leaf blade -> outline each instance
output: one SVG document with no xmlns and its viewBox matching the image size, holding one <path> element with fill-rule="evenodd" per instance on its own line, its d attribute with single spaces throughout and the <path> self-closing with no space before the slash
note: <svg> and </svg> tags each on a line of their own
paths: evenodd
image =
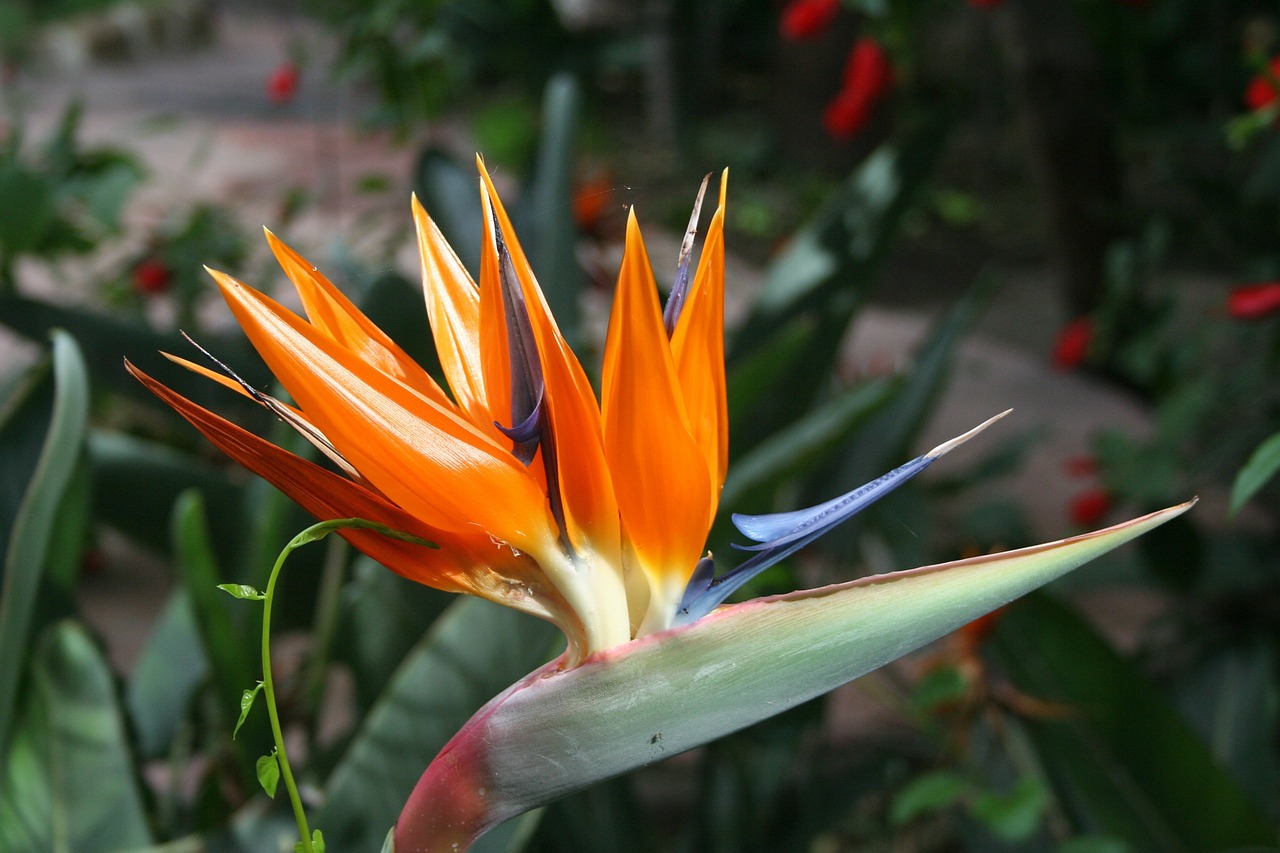
<svg viewBox="0 0 1280 853">
<path fill-rule="evenodd" d="M 482 709 L 449 744 L 420 780 L 397 825 L 397 846 L 406 849 L 451 842 L 464 843 L 490 825 L 589 784 L 707 742 L 828 691 L 949 632 L 1186 511 L 1187 503 L 1094 533 L 1018 551 L 907 571 L 728 607 L 690 625 L 599 653 L 574 669 L 558 673 L 552 665 L 531 674 Z"/>
<path fill-rule="evenodd" d="M 1229 513 L 1233 515 L 1259 491 L 1280 469 L 1280 432 L 1276 432 L 1258 446 L 1238 473 L 1233 485 L 1230 498 Z"/>
<path fill-rule="evenodd" d="M 19 506 L 5 556 L 3 584 L 0 588 L 0 659 L 10 663 L 0 668 L 0 749 L 6 741 L 13 717 L 15 696 L 21 669 L 15 662 L 23 661 L 36 597 L 58 521 L 58 510 L 65 492 L 79 464 L 87 427 L 88 403 L 88 376 L 84 360 L 73 338 L 65 332 L 54 331 L 53 339 L 54 405 L 48 428 L 31 481 Z"/>
<path fill-rule="evenodd" d="M 25 708 L 0 773 L 0 848 L 11 853 L 70 853 L 81 850 L 136 849 L 153 843 L 127 744 L 123 718 L 114 692 L 111 672 L 84 629 L 69 621 L 50 626 L 33 655 L 33 677 Z"/>
</svg>

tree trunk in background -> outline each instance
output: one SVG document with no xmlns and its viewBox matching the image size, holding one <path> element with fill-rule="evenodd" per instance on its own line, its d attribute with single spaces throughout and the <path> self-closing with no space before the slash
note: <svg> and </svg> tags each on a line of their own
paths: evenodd
<svg viewBox="0 0 1280 853">
<path fill-rule="evenodd" d="M 1051 234 L 1052 249 L 1061 274 L 1066 306 L 1074 317 L 1094 309 L 1103 293 L 1105 260 L 1109 245 L 1120 236 L 1121 211 L 1120 170 L 1115 148 L 1115 127 L 1096 54 L 1070 4 L 1059 0 L 1011 0 L 993 15 L 997 36 L 1009 72 L 1012 92 L 1027 138 L 1031 169 L 1040 187 Z"/>
</svg>

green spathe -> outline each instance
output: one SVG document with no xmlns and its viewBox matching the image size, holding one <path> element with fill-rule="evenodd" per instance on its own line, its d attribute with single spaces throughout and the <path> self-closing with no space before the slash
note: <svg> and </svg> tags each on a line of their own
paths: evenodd
<svg viewBox="0 0 1280 853">
<path fill-rule="evenodd" d="M 687 626 L 646 637 L 597 654 L 571 670 L 559 671 L 557 661 L 527 676 L 483 707 L 430 764 L 408 801 L 395 829 L 394 853 L 461 850 L 498 822 L 604 779 L 686 750 L 771 716 L 865 674 L 1050 581 L 1186 511 L 1193 501 L 1090 534 L 1016 551 L 925 567 L 729 606 Z"/>
</svg>

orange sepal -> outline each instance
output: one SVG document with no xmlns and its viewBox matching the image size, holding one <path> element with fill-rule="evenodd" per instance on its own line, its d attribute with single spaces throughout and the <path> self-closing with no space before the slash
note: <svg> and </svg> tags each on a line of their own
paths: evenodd
<svg viewBox="0 0 1280 853">
<path fill-rule="evenodd" d="M 179 395 L 126 361 L 126 368 L 153 393 L 183 416 L 217 447 L 246 468 L 262 476 L 313 515 L 322 520 L 351 517 L 367 519 L 435 543 L 441 548 L 433 549 L 386 537 L 369 530 L 343 530 L 339 533 L 361 551 L 405 578 L 446 591 L 475 594 L 559 623 L 569 611 L 561 596 L 548 584 L 534 561 L 495 545 L 482 534 L 457 534 L 431 528 L 374 492 L 276 446 Z M 532 594 L 515 599 L 505 593 L 515 587 Z"/>
<path fill-rule="evenodd" d="M 417 233 L 421 262 L 425 302 L 437 353 L 448 385 L 459 407 L 468 414 L 474 424 L 495 437 L 499 434 L 492 426 L 493 418 L 489 397 L 491 392 L 506 393 L 506 389 L 491 389 L 486 386 L 480 330 L 481 313 L 478 287 L 434 222 L 414 195 L 411 205 Z"/>
<path fill-rule="evenodd" d="M 487 199 L 482 192 L 482 230 L 478 292 L 479 296 L 478 328 L 479 332 L 480 366 L 488 396 L 488 407 L 491 419 L 506 427 L 514 426 L 511 414 L 511 366 L 498 257 L 493 228 L 493 219 Z"/>
<path fill-rule="evenodd" d="M 686 582 L 702 551 L 708 526 L 706 509 L 711 497 L 705 457 L 690 435 L 680 389 L 658 303 L 657 292 L 646 251 L 633 213 L 628 219 L 626 247 L 613 304 L 606 344 L 603 401 L 604 441 L 626 536 L 643 568 L 669 589 Z"/>
<path fill-rule="evenodd" d="M 671 348 L 692 436 L 695 442 L 704 451 L 708 471 L 712 479 L 708 524 L 714 519 L 728 464 L 728 418 L 726 385 L 724 367 L 724 226 L 727 171 L 721 182 L 719 205 L 709 226 L 695 278 L 671 339 Z"/>
<path fill-rule="evenodd" d="M 235 317 L 265 361 L 308 418 L 376 489 L 425 523 L 448 530 L 481 529 L 523 551 L 545 548 L 553 526 L 541 488 L 514 457 L 450 408 L 443 407 L 374 368 L 267 297 L 223 274 L 214 275 Z"/>
<path fill-rule="evenodd" d="M 366 316 L 313 265 L 268 230 L 264 229 L 267 241 L 278 262 L 298 293 L 311 324 L 348 349 L 376 369 L 403 382 L 439 404 L 448 406 L 452 404 L 434 379 Z"/>
<path fill-rule="evenodd" d="M 496 218 L 519 281 L 537 343 L 546 390 L 547 407 L 558 452 L 558 473 L 571 544 L 582 553 L 591 552 L 615 566 L 620 562 L 620 535 L 617 503 L 604 450 L 598 402 L 585 371 L 558 328 L 520 244 L 509 217 L 481 160 L 476 160 L 484 186 L 485 228 L 484 257 L 492 256 L 496 276 L 496 250 L 492 243 L 492 220 Z M 487 289 L 481 299 L 489 298 Z"/>
</svg>

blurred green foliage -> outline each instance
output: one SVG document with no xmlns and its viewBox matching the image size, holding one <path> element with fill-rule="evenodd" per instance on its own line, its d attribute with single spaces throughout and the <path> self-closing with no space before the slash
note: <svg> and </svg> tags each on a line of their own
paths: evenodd
<svg viewBox="0 0 1280 853">
<path fill-rule="evenodd" d="M 1201 509 L 1149 537 L 1120 570 L 1161 604 L 1162 619 L 1124 651 L 1052 594 L 1012 607 L 986 634 L 951 638 L 914 666 L 867 677 L 862 687 L 897 720 L 868 743 L 831 744 L 832 702 L 821 699 L 682 759 L 564 800 L 494 833 L 484 850 L 753 851 L 887 849 L 1109 853 L 1275 846 L 1280 774 L 1275 757 L 1280 649 L 1278 315 L 1244 322 L 1225 311 L 1226 287 L 1191 302 L 1165 283 L 1174 265 L 1213 263 L 1238 284 L 1280 276 L 1280 129 L 1244 109 L 1240 92 L 1277 45 L 1272 3 L 1081 0 L 1069 6 L 1101 68 L 1127 182 L 1102 292 L 1082 370 L 1133 395 L 1153 416 L 1149 434 L 1097 436 L 1098 478 L 1113 502 L 1144 509 L 1206 494 Z M 1036 232 L 954 154 L 954 139 L 1015 124 L 1019 110 L 1001 80 L 935 69 L 938 33 L 975 38 L 989 67 L 1003 10 L 955 0 L 846 2 L 825 47 L 778 43 L 777 3 L 672 2 L 679 141 L 692 166 L 653 156 L 642 118 L 646 44 L 634 27 L 570 31 L 547 2 L 308 1 L 341 39 L 338 72 L 370 80 L 380 94 L 378 118 L 411 134 L 460 105 L 474 105 L 471 128 L 489 155 L 526 176 L 513 216 L 558 319 L 593 364 L 578 249 L 608 239 L 606 224 L 574 222 L 584 136 L 594 157 L 652 172 L 658 211 L 688 209 L 660 191 L 731 161 L 731 223 L 770 256 L 762 290 L 728 343 L 733 442 L 725 511 L 767 512 L 847 489 L 909 457 L 963 339 L 993 295 L 992 275 L 978 275 L 901 372 L 853 380 L 841 370 L 841 350 L 854 319 L 885 287 L 885 264 L 903 243 L 951 233 L 983 250 Z M 242 338 L 200 330 L 201 264 L 241 268 L 247 245 L 226 210 L 198 205 L 163 222 L 127 255 L 105 295 L 112 314 L 23 296 L 17 262 L 89 252 L 119 237 L 122 210 L 144 175 L 128 153 L 81 146 L 75 108 L 40 146 L 12 127 L 0 147 L 0 322 L 46 348 L 36 367 L 0 377 L 0 661 L 0 850 L 47 851 L 52 813 L 67 815 L 68 849 L 192 842 L 222 851 L 271 849 L 293 822 L 258 792 L 254 763 L 267 741 L 260 708 L 233 739 L 241 692 L 252 685 L 257 625 L 215 583 L 263 584 L 273 556 L 306 519 L 276 492 L 208 459 L 196 440 L 119 370 L 119 360 L 186 348 L 172 330 L 153 327 L 139 269 L 205 346 L 241 373 L 259 366 Z M 281 664 L 285 722 L 304 744 L 303 786 L 325 798 L 314 814 L 333 849 L 376 850 L 418 773 L 451 732 L 490 696 L 555 652 L 548 627 L 478 602 L 454 602 L 338 547 L 305 551 L 285 584 L 283 626 L 302 638 L 300 660 Z M 955 519 L 943 503 L 977 484 L 995 488 L 1037 436 L 994 452 L 951 480 L 909 485 L 829 541 L 758 579 L 749 595 L 789 589 L 875 556 L 901 567 L 1030 540 L 1019 511 L 984 504 Z M 110 527 L 170 565 L 174 588 L 133 672 L 119 682 L 86 628 L 75 597 L 83 558 L 99 527 Z M 855 34 L 883 40 L 898 64 L 893 106 L 860 137 L 810 169 L 768 101 L 791 94 L 820 110 Z M 437 143 L 421 148 L 410 181 L 466 262 L 477 257 L 479 211 L 472 168 Z M 416 288 L 380 260 L 358 299 L 370 316 L 431 368 L 431 349 Z M 230 395 L 171 373 L 165 381 L 265 433 L 267 419 Z M 54 4 L 1 4 L 0 40 L 12 37 Z M 780 95 L 764 84 L 773 75 L 812 86 Z M 718 547 L 733 538 L 723 518 L 710 539 Z M 782 77 L 810 60 L 822 75 Z"/>
</svg>

